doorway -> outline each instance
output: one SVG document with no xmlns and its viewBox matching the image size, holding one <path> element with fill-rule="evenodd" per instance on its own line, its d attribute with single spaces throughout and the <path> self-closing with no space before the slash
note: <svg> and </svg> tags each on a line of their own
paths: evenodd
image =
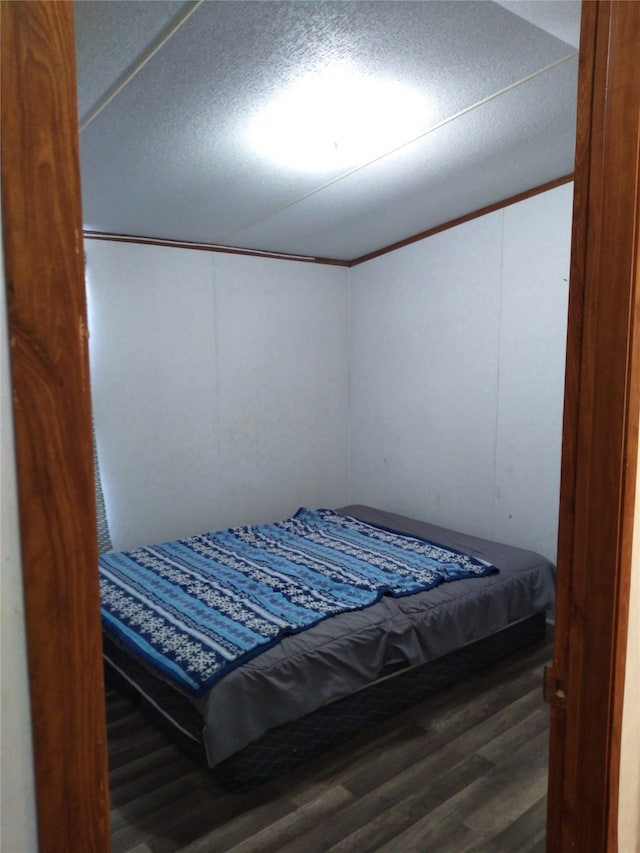
<svg viewBox="0 0 640 853">
<path fill-rule="evenodd" d="M 72 9 L 68 4 L 3 3 L 2 52 L 3 117 L 2 128 L 3 209 L 20 504 L 40 840 L 41 850 L 108 849 L 107 795 L 96 578 L 85 567 L 95 565 L 96 555 L 82 262 L 73 69 Z M 552 683 L 554 815 L 549 820 L 549 850 L 603 850 L 615 841 L 620 726 L 626 640 L 626 615 L 637 448 L 638 376 L 634 331 L 637 242 L 639 84 L 634 75 L 640 13 L 636 3 L 585 3 L 581 66 L 582 93 L 580 104 L 561 506 L 559 624 L 563 638 L 556 646 Z M 594 580 L 594 562 L 610 568 L 595 580 L 596 595 L 586 595 Z M 72 462 L 61 450 L 71 441 L 76 451 Z"/>
</svg>

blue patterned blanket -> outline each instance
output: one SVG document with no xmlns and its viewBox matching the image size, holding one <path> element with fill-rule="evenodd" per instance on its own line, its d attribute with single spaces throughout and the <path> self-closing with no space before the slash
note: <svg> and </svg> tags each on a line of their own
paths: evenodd
<svg viewBox="0 0 640 853">
<path fill-rule="evenodd" d="M 390 531 L 326 509 L 314 511 L 302 508 L 296 515 L 278 523 L 227 529 L 128 552 L 102 554 L 100 561 L 100 587 L 104 630 L 115 640 L 184 692 L 197 696 L 230 671 L 278 642 L 284 635 L 299 632 L 331 616 L 371 605 L 384 595 L 405 596 L 460 578 L 483 576 L 498 570 L 490 564 L 422 539 Z"/>
</svg>

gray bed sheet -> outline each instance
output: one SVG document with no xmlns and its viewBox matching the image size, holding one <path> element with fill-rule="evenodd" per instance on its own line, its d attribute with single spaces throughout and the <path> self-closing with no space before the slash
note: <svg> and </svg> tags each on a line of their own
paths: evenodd
<svg viewBox="0 0 640 853">
<path fill-rule="evenodd" d="M 197 703 L 204 720 L 203 738 L 209 764 L 213 766 L 253 741 L 272 728 L 299 718 L 327 704 L 361 690 L 385 674 L 390 667 L 420 665 L 490 635 L 515 622 L 554 606 L 555 567 L 548 559 L 534 552 L 477 538 L 431 524 L 362 505 L 349 505 L 337 511 L 390 529 L 424 537 L 492 562 L 500 573 L 441 585 L 431 590 L 402 598 L 384 597 L 379 603 L 360 611 L 335 616 L 302 633 L 284 638 L 280 643 L 227 675 Z"/>
</svg>

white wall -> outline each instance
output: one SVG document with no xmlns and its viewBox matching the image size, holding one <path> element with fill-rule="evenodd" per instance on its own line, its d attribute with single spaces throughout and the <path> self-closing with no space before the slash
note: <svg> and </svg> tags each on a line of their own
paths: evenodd
<svg viewBox="0 0 640 853">
<path fill-rule="evenodd" d="M 1 661 L 0 710 L 0 850 L 10 853 L 36 853 L 37 837 L 30 708 L 24 618 L 24 613 L 12 412 L 4 271 L 0 230 L 0 560 Z"/>
<path fill-rule="evenodd" d="M 352 500 L 424 518 L 459 529 L 535 549 L 554 559 L 556 550 L 572 191 L 572 185 L 566 185 L 461 225 L 354 268 L 352 278 L 351 330 L 352 396 Z"/>
<path fill-rule="evenodd" d="M 91 241 L 87 241 L 91 360 L 94 413 L 107 510 L 114 548 L 126 548 L 230 525 L 270 521 L 294 513 L 300 505 L 335 505 L 348 500 L 348 271 L 342 268 L 170 248 Z"/>
<path fill-rule="evenodd" d="M 621 853 L 640 853 L 640 581 L 640 465 L 636 471 L 636 499 L 633 535 L 626 665 L 621 740 L 619 805 L 618 822 L 618 848 Z"/>
<path fill-rule="evenodd" d="M 442 522 L 456 517 L 470 533 L 484 530 L 489 522 L 493 483 L 498 353 L 495 345 L 499 327 L 499 296 L 490 272 L 499 264 L 500 215 L 493 215 L 437 235 L 355 268 L 352 283 L 352 498 L 356 501 Z"/>
<path fill-rule="evenodd" d="M 272 520 L 292 513 L 301 505 L 336 505 L 350 500 L 375 505 L 534 549 L 554 559 L 556 549 L 572 188 L 566 185 L 421 241 L 352 269 L 141 245 L 87 241 L 94 413 L 113 547 L 123 548 L 223 526 Z"/>
</svg>

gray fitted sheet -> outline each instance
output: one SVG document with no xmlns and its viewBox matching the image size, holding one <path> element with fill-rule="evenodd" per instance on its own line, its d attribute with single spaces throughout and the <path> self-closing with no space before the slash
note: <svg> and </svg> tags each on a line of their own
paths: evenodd
<svg viewBox="0 0 640 853">
<path fill-rule="evenodd" d="M 300 634 L 286 637 L 277 645 L 225 676 L 197 704 L 204 718 L 203 738 L 209 764 L 213 766 L 272 728 L 298 718 L 329 703 L 362 689 L 394 667 L 420 665 L 492 634 L 513 623 L 554 606 L 555 567 L 549 560 L 534 552 L 484 540 L 430 524 L 361 505 L 350 505 L 337 511 L 391 529 L 424 537 L 492 562 L 500 572 L 483 578 L 455 581 L 418 594 L 400 598 L 387 597 L 365 610 L 335 616 Z"/>
</svg>

